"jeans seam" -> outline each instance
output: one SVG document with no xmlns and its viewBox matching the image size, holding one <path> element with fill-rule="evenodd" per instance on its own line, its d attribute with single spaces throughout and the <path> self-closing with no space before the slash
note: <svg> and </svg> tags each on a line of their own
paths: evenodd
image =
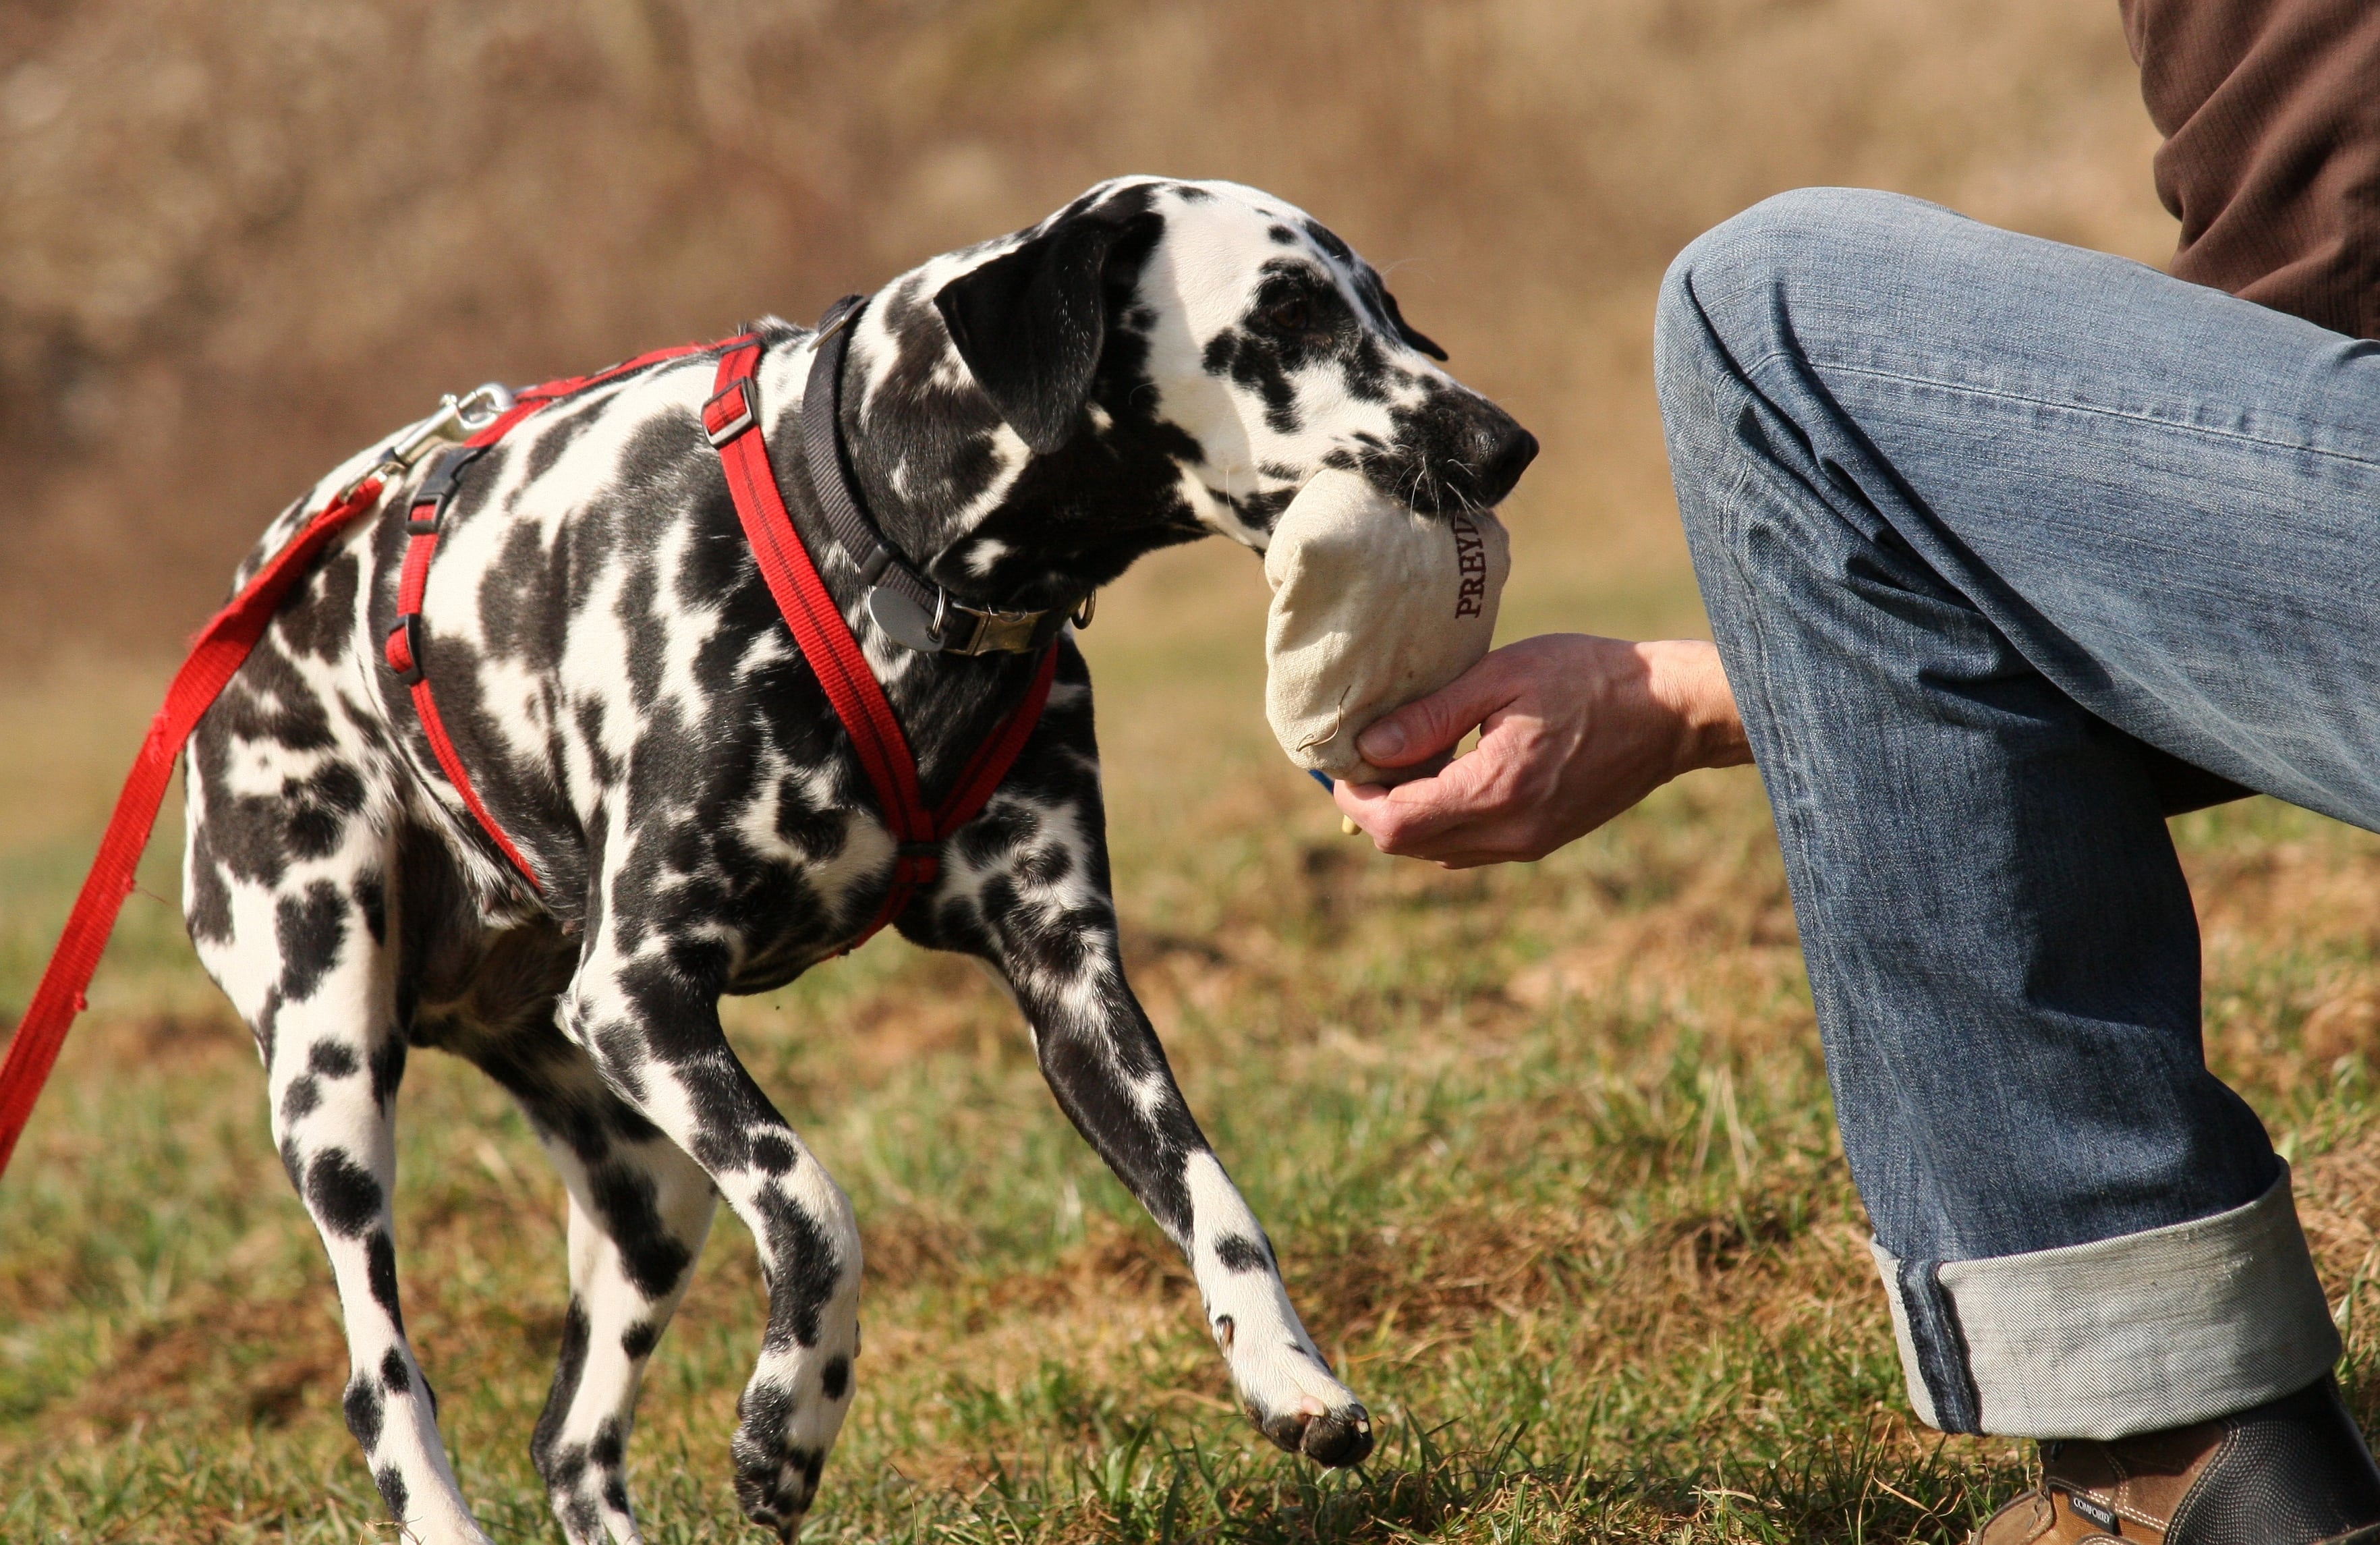
<svg viewBox="0 0 2380 1545">
<path fill-rule="evenodd" d="M 1803 361 L 1815 372 L 1835 371 L 1915 385 L 1928 386 L 1954 395 L 1971 395 L 2088 416 L 2106 417 L 2177 432 L 2209 437 L 2337 460 L 2361 468 L 2380 468 L 2380 459 L 2314 446 L 2095 405 L 2058 401 L 2009 390 L 1939 380 L 1934 378 L 1849 363 L 1823 363 L 1813 359 Z M 1784 351 L 1770 351 L 1759 363 L 1797 358 Z"/>
</svg>

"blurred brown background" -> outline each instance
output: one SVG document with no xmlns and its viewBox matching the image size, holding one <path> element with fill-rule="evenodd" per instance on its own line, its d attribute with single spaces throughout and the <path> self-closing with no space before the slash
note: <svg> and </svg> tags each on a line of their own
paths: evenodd
<svg viewBox="0 0 2380 1545">
<path fill-rule="evenodd" d="M 342 455 L 480 379 L 540 380 L 774 311 L 799 319 L 937 250 L 1027 223 L 1099 177 L 1129 170 L 1241 178 L 1304 204 L 1390 274 L 1409 316 L 1452 348 L 1457 371 L 1508 404 L 1548 445 L 1511 513 L 1520 541 L 1672 588 L 1682 579 L 1646 371 L 1651 285 L 1684 240 L 1773 189 L 1852 181 L 1918 192 L 1998 223 L 2158 261 L 2173 231 L 2148 189 L 2149 131 L 2110 0 L 0 0 L 0 666 L 166 650 L 217 602 L 233 562 L 274 509 Z"/>
</svg>

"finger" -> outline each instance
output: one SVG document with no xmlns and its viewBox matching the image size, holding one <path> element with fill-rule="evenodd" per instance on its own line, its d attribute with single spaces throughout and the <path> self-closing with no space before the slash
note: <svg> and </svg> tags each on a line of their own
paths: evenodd
<svg viewBox="0 0 2380 1545">
<path fill-rule="evenodd" d="M 1351 784 L 1342 780 L 1334 782 L 1331 788 L 1332 798 L 1344 818 L 1354 821 L 1368 834 L 1372 833 L 1372 823 L 1387 814 L 1386 800 L 1390 789 L 1384 785 Z"/>
<path fill-rule="evenodd" d="M 1493 801 L 1494 756 L 1483 760 L 1477 752 L 1455 760 L 1438 775 L 1392 785 L 1339 784 L 1333 787 L 1334 799 L 1344 815 L 1373 839 L 1381 851 L 1401 856 L 1434 858 L 1475 845 L 1474 828 L 1504 819 Z"/>
<path fill-rule="evenodd" d="M 1515 682 L 1492 652 L 1444 688 L 1403 706 L 1366 728 L 1357 737 L 1356 748 L 1366 760 L 1379 767 L 1403 767 L 1448 751 L 1488 715 L 1509 703 L 1516 694 Z"/>
</svg>

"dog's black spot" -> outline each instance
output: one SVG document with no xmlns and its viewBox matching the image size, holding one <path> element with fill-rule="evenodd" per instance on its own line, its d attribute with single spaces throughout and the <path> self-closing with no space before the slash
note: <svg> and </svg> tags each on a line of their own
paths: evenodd
<svg viewBox="0 0 2380 1545">
<path fill-rule="evenodd" d="M 793 1392 L 785 1385 L 771 1381 L 748 1386 L 738 1399 L 740 1421 L 730 1446 L 736 1468 L 735 1484 L 739 1502 L 748 1518 L 773 1522 L 783 1513 L 798 1514 L 802 1502 L 782 1490 L 782 1472 L 788 1462 L 797 1463 L 798 1451 L 789 1452 L 784 1436 L 794 1410 Z"/>
<path fill-rule="evenodd" d="M 342 1150 L 333 1146 L 316 1154 L 308 1166 L 305 1191 L 310 1209 L 325 1228 L 340 1237 L 355 1237 L 366 1232 L 378 1217 L 384 1198 L 378 1181 Z"/>
<path fill-rule="evenodd" d="M 814 1346 L 820 1339 L 821 1316 L 841 1279 L 841 1262 L 822 1226 L 799 1201 L 772 1187 L 761 1193 L 769 1257 L 774 1267 L 770 1275 L 771 1306 L 765 1342 L 777 1350 L 789 1345 Z"/>
<path fill-rule="evenodd" d="M 624 1441 L 620 1426 L 615 1418 L 606 1417 L 599 1425 L 589 1449 L 589 1456 L 594 1464 L 608 1469 L 618 1468 L 624 1456 Z"/>
<path fill-rule="evenodd" d="M 640 1360 L 650 1356 L 657 1344 L 660 1333 L 660 1328 L 650 1321 L 640 1320 L 632 1323 L 622 1332 L 621 1346 L 624 1354 L 632 1360 Z"/>
<path fill-rule="evenodd" d="M 409 1392 L 411 1382 L 409 1371 L 403 1352 L 392 1346 L 385 1354 L 381 1363 L 381 1377 L 385 1389 L 392 1394 L 400 1394 Z"/>
<path fill-rule="evenodd" d="M 370 1052 L 370 1084 L 373 1101 L 384 1108 L 395 1094 L 402 1078 L 407 1056 L 407 1046 L 403 1037 L 391 1033 Z"/>
<path fill-rule="evenodd" d="M 1017 859 L 1016 875 L 1026 884 L 1045 888 L 1057 886 L 1072 874 L 1075 865 L 1074 855 L 1067 846 L 1050 843 L 1029 849 Z"/>
<path fill-rule="evenodd" d="M 383 1422 L 383 1405 L 382 1393 L 369 1378 L 358 1375 L 347 1384 L 343 1401 L 343 1411 L 346 1427 L 368 1455 L 378 1442 Z"/>
<path fill-rule="evenodd" d="M 531 1438 L 532 1462 L 550 1490 L 566 1490 L 566 1483 L 561 1472 L 562 1455 L 557 1452 L 562 1428 L 584 1374 L 591 1336 L 590 1322 L 584 1303 L 574 1293 L 567 1306 L 552 1385 Z"/>
<path fill-rule="evenodd" d="M 601 698 L 588 697 L 578 700 L 573 709 L 579 740 L 589 758 L 593 777 L 599 786 L 607 789 L 618 783 L 623 769 L 611 753 L 605 735 L 606 706 Z"/>
<path fill-rule="evenodd" d="M 1294 246 L 1298 239 L 1296 233 L 1285 225 L 1274 224 L 1268 228 L 1268 236 L 1274 244 L 1284 246 Z"/>
<path fill-rule="evenodd" d="M 334 662 L 346 653 L 354 623 L 361 566 L 354 554 L 341 552 L 324 559 L 297 595 L 285 602 L 274 621 L 274 632 L 280 644 L 291 653 Z"/>
<path fill-rule="evenodd" d="M 392 1517 L 400 1521 L 406 1518 L 409 1499 L 408 1490 L 397 1466 L 390 1464 L 374 1472 L 375 1484 Z"/>
<path fill-rule="evenodd" d="M 1256 395 L 1263 404 L 1265 421 L 1275 432 L 1285 434 L 1299 432 L 1303 420 L 1297 409 L 1297 392 L 1288 374 L 1289 366 L 1302 363 L 1306 348 L 1254 332 L 1245 326 L 1222 332 L 1208 341 L 1202 353 L 1202 365 L 1208 374 L 1223 376 Z M 1256 304 L 1259 307 L 1269 303 L 1261 294 Z"/>
<path fill-rule="evenodd" d="M 616 1473 L 606 1478 L 601 1491 L 603 1502 L 617 1513 L 625 1515 L 630 1511 L 630 1505 L 624 1478 Z"/>
<path fill-rule="evenodd" d="M 403 1328 L 393 1240 L 387 1231 L 375 1229 L 367 1242 L 367 1277 L 369 1290 L 374 1301 L 387 1316 L 393 1327 L 401 1334 Z"/>
<path fill-rule="evenodd" d="M 552 637 L 554 589 L 538 524 L 525 521 L 512 526 L 504 534 L 497 557 L 483 569 L 476 599 L 482 636 L 492 656 L 539 667 L 551 665 L 550 650 L 539 648 Z"/>
<path fill-rule="evenodd" d="M 1269 1270 L 1271 1263 L 1265 1249 L 1256 1242 L 1239 1235 L 1225 1235 L 1215 1241 L 1214 1247 L 1218 1259 L 1228 1270 L 1236 1273 L 1257 1272 Z"/>
<path fill-rule="evenodd" d="M 311 1073 L 327 1078 L 337 1079 L 352 1076 L 358 1069 L 358 1064 L 352 1051 L 337 1041 L 325 1040 L 313 1042 L 309 1051 L 309 1068 Z"/>
<path fill-rule="evenodd" d="M 546 1478 L 551 1487 L 559 1491 L 568 1491 L 576 1489 L 584 1477 L 588 1465 L 588 1455 L 585 1444 L 571 1444 L 559 1449 L 553 1456 L 552 1473 Z"/>
<path fill-rule="evenodd" d="M 555 414 L 551 408 L 540 418 L 545 420 L 541 432 L 530 445 L 524 470 L 524 483 L 532 483 L 552 470 L 572 444 L 601 422 L 601 415 L 598 411 L 585 410 Z"/>
<path fill-rule="evenodd" d="M 647 1299 L 660 1298 L 674 1288 L 692 1259 L 686 1245 L 669 1232 L 656 1209 L 653 1182 L 646 1175 L 613 1164 L 598 1170 L 589 1177 L 594 1204 L 605 1222 L 607 1233 L 621 1252 L 623 1272 Z"/>
<path fill-rule="evenodd" d="M 641 1101 L 649 1091 L 642 1072 L 649 1059 L 646 1037 L 638 1024 L 624 1021 L 608 1021 L 595 1026 L 588 1036 L 588 1045 L 605 1078 L 633 1100 Z M 598 1127 L 596 1133 L 599 1153 L 605 1141 Z"/>
<path fill-rule="evenodd" d="M 231 895 L 214 854 L 211 826 L 203 821 L 192 829 L 185 910 L 186 923 L 195 943 L 227 943 L 232 938 Z"/>
<path fill-rule="evenodd" d="M 313 1076 L 302 1076 L 291 1081 L 285 1090 L 280 1108 L 280 1116 L 285 1126 L 293 1126 L 320 1105 L 321 1093 L 319 1082 Z"/>
<path fill-rule="evenodd" d="M 345 838 L 348 820 L 362 809 L 366 790 L 360 776 L 345 763 L 330 761 L 304 779 L 285 780 L 280 796 L 285 813 L 285 828 L 290 855 L 302 858 L 323 858 L 334 852 Z"/>
<path fill-rule="evenodd" d="M 821 1389 L 830 1401 L 841 1401 L 850 1387 L 850 1363 L 846 1357 L 837 1355 L 830 1359 L 821 1371 Z"/>
<path fill-rule="evenodd" d="M 772 1175 L 782 1175 L 794 1169 L 798 1158 L 798 1151 L 791 1141 L 782 1135 L 770 1133 L 754 1139 L 750 1150 L 753 1163 L 763 1172 Z"/>
<path fill-rule="evenodd" d="M 1229 502 L 1242 521 L 1253 529 L 1269 531 L 1294 497 L 1296 490 L 1291 486 L 1275 490 L 1257 492 L 1231 498 Z"/>
<path fill-rule="evenodd" d="M 283 896 L 275 907 L 276 942 L 284 967 L 278 989 L 285 1002 L 301 1003 L 314 996 L 327 972 L 335 966 L 346 937 L 346 902 L 335 884 L 323 879 L 310 883 L 301 896 Z"/>
<path fill-rule="evenodd" d="M 1304 222 L 1306 233 L 1322 250 L 1342 264 L 1353 264 L 1355 255 L 1344 241 L 1320 224 L 1309 219 Z"/>
<path fill-rule="evenodd" d="M 375 946 L 386 943 L 386 894 L 384 881 L 377 871 L 368 871 L 356 879 L 351 887 L 351 894 L 364 919 L 367 930 Z"/>
</svg>

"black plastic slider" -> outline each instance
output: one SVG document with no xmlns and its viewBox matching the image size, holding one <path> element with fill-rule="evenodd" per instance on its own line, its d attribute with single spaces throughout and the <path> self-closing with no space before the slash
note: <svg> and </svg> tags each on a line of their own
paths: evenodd
<svg viewBox="0 0 2380 1545">
<path fill-rule="evenodd" d="M 421 621 L 419 613 L 401 614 L 384 640 L 384 660 L 401 682 L 408 687 L 420 682 L 424 675 Z"/>
<path fill-rule="evenodd" d="M 407 531 L 416 536 L 437 533 L 444 510 L 457 488 L 462 472 L 483 453 L 484 447 L 453 446 L 441 450 L 431 460 L 426 474 L 407 503 Z"/>
</svg>

